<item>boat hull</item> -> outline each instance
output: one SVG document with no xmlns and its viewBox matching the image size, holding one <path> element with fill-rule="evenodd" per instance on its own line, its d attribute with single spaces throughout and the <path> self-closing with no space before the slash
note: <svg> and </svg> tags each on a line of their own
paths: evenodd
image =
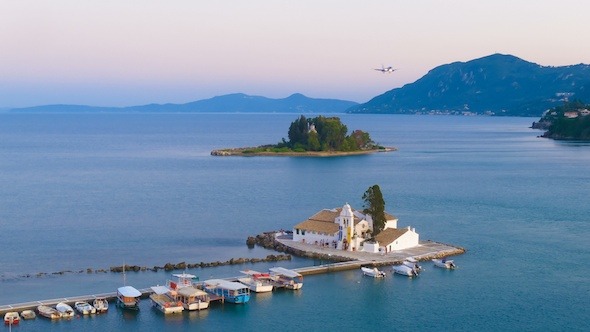
<svg viewBox="0 0 590 332">
<path fill-rule="evenodd" d="M 18 313 L 16 312 L 7 312 L 4 316 L 4 323 L 7 325 L 15 325 L 19 324 L 20 321 L 20 317 Z"/>
<path fill-rule="evenodd" d="M 151 294 L 150 298 L 154 307 L 160 311 L 165 314 L 170 314 L 181 313 L 184 309 L 181 302 L 175 301 L 167 296 L 162 294 Z"/>
<path fill-rule="evenodd" d="M 435 266 L 446 269 L 455 269 L 456 267 L 456 266 L 453 261 L 454 260 L 448 260 L 444 261 L 439 259 L 434 259 L 432 260 Z"/>
<path fill-rule="evenodd" d="M 46 317 L 46 318 L 54 320 L 55 319 L 59 319 L 62 317 L 61 313 L 54 308 L 47 306 L 42 305 L 37 307 L 37 310 L 40 316 Z"/>
<path fill-rule="evenodd" d="M 418 272 L 415 270 L 407 266 L 403 265 L 398 265 L 392 267 L 393 272 L 397 274 L 410 277 L 414 277 L 418 276 Z"/>
<path fill-rule="evenodd" d="M 34 311 L 32 310 L 25 310 L 21 312 L 21 315 L 22 319 L 27 320 L 35 319 L 36 317 L 36 315 Z"/>
</svg>

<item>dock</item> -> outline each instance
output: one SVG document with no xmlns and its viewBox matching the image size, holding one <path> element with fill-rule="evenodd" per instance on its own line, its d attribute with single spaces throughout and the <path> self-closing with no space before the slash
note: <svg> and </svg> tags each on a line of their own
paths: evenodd
<svg viewBox="0 0 590 332">
<path fill-rule="evenodd" d="M 404 259 L 408 257 L 413 257 L 419 261 L 425 261 L 431 259 L 463 254 L 465 249 L 451 245 L 430 241 L 421 241 L 419 246 L 403 250 L 396 251 L 385 254 L 379 254 L 363 252 L 346 251 L 323 247 L 315 245 L 295 242 L 286 237 L 277 236 L 275 240 L 294 249 L 311 253 L 317 256 L 321 263 L 318 265 L 291 269 L 304 276 L 309 275 L 319 274 L 358 269 L 362 266 L 384 266 L 401 264 Z M 111 303 L 116 299 L 116 292 L 87 295 L 73 297 L 52 299 L 5 305 L 0 305 L 0 316 L 10 311 L 34 310 L 40 305 L 54 306 L 60 302 L 65 302 L 71 304 L 77 301 L 82 301 L 91 302 L 95 299 L 100 297 L 105 298 Z M 142 298 L 147 298 L 153 291 L 149 288 L 138 289 L 142 294 Z M 331 256 L 336 257 L 349 259 L 348 261 L 338 262 L 329 262 Z M 223 297 L 215 296 L 210 294 L 211 301 L 223 301 Z M 238 277 L 230 277 L 222 279 L 233 281 L 237 281 Z M 325 265 L 322 258 L 326 258 Z"/>
</svg>

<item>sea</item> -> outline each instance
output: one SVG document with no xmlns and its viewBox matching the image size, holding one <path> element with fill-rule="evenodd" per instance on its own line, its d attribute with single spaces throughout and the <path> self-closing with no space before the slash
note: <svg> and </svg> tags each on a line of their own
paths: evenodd
<svg viewBox="0 0 590 332">
<path fill-rule="evenodd" d="M 125 264 L 149 267 L 180 263 L 221 262 L 234 258 L 264 258 L 277 252 L 245 245 L 247 237 L 268 231 L 289 229 L 322 209 L 350 204 L 354 209 L 363 209 L 363 192 L 377 183 L 383 193 L 386 211 L 399 218 L 399 227 L 414 226 L 422 239 L 465 247 L 467 253 L 454 257 L 457 270 L 436 269 L 430 262 L 423 262 L 425 270 L 417 279 L 393 275 L 388 266 L 386 279 L 365 278 L 359 270 L 305 276 L 302 290 L 255 294 L 247 305 L 213 303 L 208 310 L 164 317 L 145 299 L 137 313 L 123 312 L 112 304 L 108 314 L 52 322 L 40 317 L 11 328 L 15 331 L 272 331 L 500 331 L 589 331 L 590 325 L 590 142 L 557 141 L 538 137 L 542 132 L 528 128 L 536 118 L 396 115 L 337 115 L 349 130 L 366 130 L 379 145 L 398 148 L 396 152 L 340 157 L 211 157 L 213 149 L 274 144 L 287 137 L 288 126 L 301 114 L 28 114 L 0 113 L 0 305 L 111 292 L 124 284 L 140 288 L 165 284 L 172 272 L 138 271 L 125 274 L 95 271 Z M 264 271 L 273 266 L 294 268 L 327 263 L 317 260 L 294 257 L 289 261 L 228 265 L 212 268 L 194 268 L 186 270 L 202 279 L 237 276 L 243 268 Z"/>
</svg>

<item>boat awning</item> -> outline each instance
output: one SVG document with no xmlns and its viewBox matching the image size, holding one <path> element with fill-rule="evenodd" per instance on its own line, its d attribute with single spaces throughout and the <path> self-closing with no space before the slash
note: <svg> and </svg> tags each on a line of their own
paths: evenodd
<svg viewBox="0 0 590 332">
<path fill-rule="evenodd" d="M 274 267 L 269 269 L 272 272 L 286 276 L 292 278 L 297 278 L 303 276 L 295 271 L 280 267 Z"/>
<path fill-rule="evenodd" d="M 207 295 L 207 293 L 199 289 L 192 287 L 183 287 L 178 290 L 178 294 L 186 297 L 193 296 Z"/>
<path fill-rule="evenodd" d="M 170 291 L 167 287 L 163 286 L 152 286 L 151 288 L 154 292 L 155 293 L 160 295 L 161 294 L 165 294 L 169 292 Z"/>
<path fill-rule="evenodd" d="M 132 286 L 124 286 L 119 288 L 118 289 L 118 293 L 125 297 L 139 297 L 143 294 Z"/>
<path fill-rule="evenodd" d="M 210 279 L 203 282 L 207 285 L 214 286 L 215 286 L 230 290 L 238 290 L 243 289 L 248 287 L 243 284 L 238 282 L 233 282 L 222 279 Z"/>
</svg>

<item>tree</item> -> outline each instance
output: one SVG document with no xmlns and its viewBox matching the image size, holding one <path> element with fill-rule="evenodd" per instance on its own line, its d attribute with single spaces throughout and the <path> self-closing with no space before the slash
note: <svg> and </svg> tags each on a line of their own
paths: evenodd
<svg viewBox="0 0 590 332">
<path fill-rule="evenodd" d="M 385 213 L 385 204 L 379 185 L 374 185 L 368 188 L 368 190 L 364 193 L 362 198 L 364 201 L 364 208 L 363 213 L 371 215 L 373 222 L 373 234 L 377 234 L 382 231 L 384 227 L 386 222 Z"/>
<path fill-rule="evenodd" d="M 308 122 L 305 116 L 301 115 L 299 119 L 291 123 L 288 133 L 290 147 L 294 147 L 297 143 L 301 146 L 307 146 L 308 126 Z"/>
</svg>

